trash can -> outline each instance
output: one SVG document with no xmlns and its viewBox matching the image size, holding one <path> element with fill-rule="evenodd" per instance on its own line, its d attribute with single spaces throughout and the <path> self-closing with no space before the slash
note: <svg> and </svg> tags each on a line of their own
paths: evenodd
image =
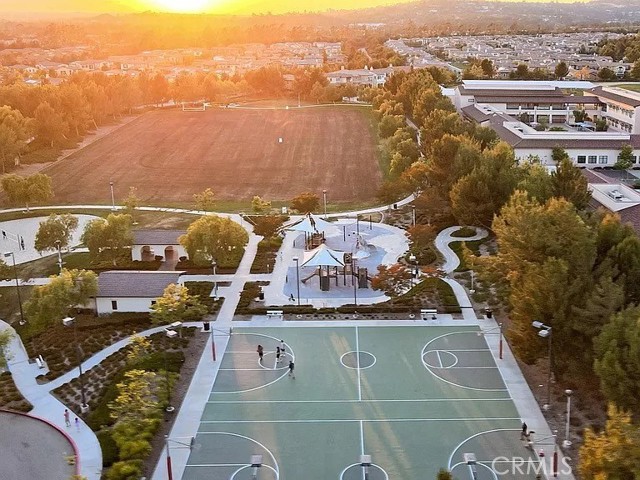
<svg viewBox="0 0 640 480">
<path fill-rule="evenodd" d="M 210 322 L 206 321 L 204 321 L 203 324 L 203 330 L 207 332 L 210 331 Z"/>
<path fill-rule="evenodd" d="M 488 319 L 491 319 L 493 315 L 493 313 L 492 309 L 488 308 L 486 308 L 485 311 L 485 313 Z"/>
<path fill-rule="evenodd" d="M 398 207 L 397 203 L 394 203 L 393 205 L 393 209 L 396 210 L 398 209 Z"/>
<path fill-rule="evenodd" d="M 263 291 L 260 291 L 259 294 L 259 300 L 262 300 L 260 301 L 264 300 L 265 296 Z"/>
</svg>

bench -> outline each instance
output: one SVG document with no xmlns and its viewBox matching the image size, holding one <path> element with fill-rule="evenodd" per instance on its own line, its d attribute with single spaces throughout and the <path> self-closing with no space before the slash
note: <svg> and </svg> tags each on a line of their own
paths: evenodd
<svg viewBox="0 0 640 480">
<path fill-rule="evenodd" d="M 282 317 L 284 312 L 282 311 L 284 310 L 267 310 L 267 314 L 266 312 L 267 317 Z"/>
<path fill-rule="evenodd" d="M 431 319 L 434 320 L 436 319 L 437 309 L 433 308 L 428 308 L 430 309 L 421 309 L 420 312 L 422 319 L 425 320 Z"/>
</svg>

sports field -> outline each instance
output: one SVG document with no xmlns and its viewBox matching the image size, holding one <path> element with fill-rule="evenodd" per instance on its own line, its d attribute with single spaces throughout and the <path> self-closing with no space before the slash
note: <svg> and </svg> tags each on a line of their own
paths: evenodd
<svg viewBox="0 0 640 480">
<path fill-rule="evenodd" d="M 252 478 L 251 455 L 262 455 L 263 463 L 256 478 L 263 480 L 360 480 L 366 477 L 359 456 L 372 455 L 367 478 L 373 480 L 396 479 L 434 479 L 439 468 L 450 468 L 458 480 L 473 478 L 471 469 L 463 460 L 463 453 L 474 453 L 478 462 L 475 468 L 479 480 L 497 479 L 499 475 L 493 470 L 509 470 L 511 460 L 492 461 L 497 457 L 523 457 L 526 464 L 538 462 L 519 440 L 521 421 L 483 337 L 470 327 L 373 327 L 338 326 L 330 327 L 235 328 L 230 340 L 201 422 L 183 478 L 187 480 L 247 480 Z M 274 351 L 281 337 L 286 343 L 288 356 L 280 365 L 276 364 Z M 535 478 L 535 474 L 510 472 L 505 478 L 520 480 Z M 287 363 L 294 358 L 296 379 L 287 376 Z M 257 344 L 263 345 L 266 353 L 261 365 L 256 352 Z"/>
<path fill-rule="evenodd" d="M 276 110 L 210 109 L 205 112 L 157 111 L 147 113 L 47 169 L 46 173 L 52 177 L 56 203 L 110 203 L 109 180 L 114 182 L 116 202 L 123 200 L 132 185 L 145 203 L 154 203 L 191 205 L 195 194 L 211 187 L 219 200 L 250 200 L 257 195 L 269 200 L 289 200 L 299 193 L 310 190 L 319 193 L 324 189 L 329 190 L 329 202 L 359 202 L 373 199 L 381 180 L 377 157 L 377 141 L 369 124 L 372 120 L 366 108 L 350 106 Z"/>
</svg>

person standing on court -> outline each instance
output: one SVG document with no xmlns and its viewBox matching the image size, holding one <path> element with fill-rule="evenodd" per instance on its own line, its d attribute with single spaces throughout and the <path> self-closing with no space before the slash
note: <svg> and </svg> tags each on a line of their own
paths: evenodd
<svg viewBox="0 0 640 480">
<path fill-rule="evenodd" d="M 276 348 L 276 365 L 280 364 L 281 358 L 280 359 L 281 353 L 281 349 L 278 345 Z"/>
<path fill-rule="evenodd" d="M 295 367 L 293 360 L 292 360 L 290 361 L 289 362 L 289 367 L 288 365 L 289 371 L 288 376 L 294 379 L 295 379 L 294 369 Z"/>
<path fill-rule="evenodd" d="M 70 414 L 67 408 L 64 411 L 64 418 L 66 427 L 70 427 L 71 425 L 70 418 Z"/>
<path fill-rule="evenodd" d="M 263 355 L 264 353 L 263 346 L 259 344 L 257 347 L 257 352 L 259 357 L 259 361 L 262 365 L 263 359 Z"/>
</svg>

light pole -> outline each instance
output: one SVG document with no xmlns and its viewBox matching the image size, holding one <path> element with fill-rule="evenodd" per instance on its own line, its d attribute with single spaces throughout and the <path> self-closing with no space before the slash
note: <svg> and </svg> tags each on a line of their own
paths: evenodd
<svg viewBox="0 0 640 480">
<path fill-rule="evenodd" d="M 14 274 L 16 285 L 16 291 L 19 304 L 20 318 L 19 324 L 22 325 L 26 324 L 26 319 L 25 321 L 22 305 L 18 276 L 14 252 L 6 252 L 2 255 L 6 258 L 11 257 L 13 262 L 13 266 Z"/>
<path fill-rule="evenodd" d="M 327 190 L 325 189 L 324 188 L 322 192 L 323 194 L 324 212 L 324 217 L 326 220 L 327 216 Z"/>
<path fill-rule="evenodd" d="M 78 340 L 77 333 L 77 323 L 75 317 L 67 317 L 61 320 L 65 327 L 73 326 L 74 337 L 74 341 L 76 348 L 76 353 L 78 365 L 79 373 L 79 378 L 81 393 L 81 412 L 84 413 L 88 411 L 89 407 L 86 401 L 85 387 L 84 382 L 82 366 L 82 361 L 80 347 Z"/>
<path fill-rule="evenodd" d="M 474 283 L 475 275 L 475 274 L 473 270 L 470 271 L 471 277 L 471 285 L 470 292 L 471 294 L 475 293 Z"/>
<path fill-rule="evenodd" d="M 172 464 L 169 445 L 171 441 L 172 442 L 180 446 L 188 447 L 190 451 L 194 449 L 195 445 L 195 437 L 190 437 L 190 440 L 188 444 L 187 443 L 172 439 L 170 439 L 168 435 L 165 435 L 165 444 L 166 454 L 167 472 L 168 480 L 173 480 Z"/>
<path fill-rule="evenodd" d="M 415 255 L 411 254 L 409 257 L 409 261 L 411 262 L 412 266 L 412 287 L 415 286 L 417 277 L 417 259 Z"/>
<path fill-rule="evenodd" d="M 168 354 L 166 349 L 164 349 L 165 379 L 166 385 L 167 403 L 167 407 L 165 408 L 166 412 L 171 413 L 176 409 L 171 405 L 171 396 L 170 377 L 168 367 Z M 166 330 L 166 337 L 172 339 L 170 338 L 174 338 L 179 334 L 175 330 Z"/>
<path fill-rule="evenodd" d="M 57 262 L 59 267 L 60 273 L 61 275 L 63 267 L 63 263 L 61 255 L 61 242 L 60 240 L 56 240 L 55 243 L 57 248 L 57 252 L 58 260 Z"/>
<path fill-rule="evenodd" d="M 563 442 L 563 447 L 567 448 L 571 447 L 572 443 L 570 439 L 570 425 L 571 403 L 571 398 L 573 391 L 570 389 L 566 389 L 565 394 L 567 398 L 566 423 L 565 428 L 565 438 Z"/>
<path fill-rule="evenodd" d="M 538 321 L 533 321 L 532 324 L 533 327 L 539 330 L 537 335 L 548 340 L 548 359 L 549 365 L 548 369 L 547 392 L 547 399 L 546 404 L 543 404 L 543 410 L 549 410 L 551 403 L 551 390 L 552 368 L 552 345 L 551 341 L 552 335 L 552 327 Z"/>
<path fill-rule="evenodd" d="M 352 280 L 354 291 L 354 305 L 357 306 L 357 288 L 358 288 L 357 284 L 359 279 L 358 278 L 358 272 L 356 264 L 356 259 L 352 257 L 353 281 Z"/>
<path fill-rule="evenodd" d="M 215 278 L 217 267 L 217 263 L 215 259 L 212 259 L 211 263 L 212 269 L 212 273 Z M 218 288 L 217 281 L 214 277 L 214 299 L 218 298 L 217 297 L 217 292 Z"/>
<path fill-rule="evenodd" d="M 300 289 L 299 268 L 299 259 L 297 256 L 292 259 L 295 261 L 296 265 L 296 275 L 297 295 L 297 305 L 300 306 Z"/>
<path fill-rule="evenodd" d="M 112 207 L 112 211 L 115 211 L 116 209 L 115 205 L 114 188 L 114 182 L 112 181 L 109 182 L 110 186 L 111 198 Z"/>
<path fill-rule="evenodd" d="M 415 227 L 416 225 L 416 209 L 415 205 L 413 205 L 411 206 L 412 210 L 412 226 Z"/>
</svg>

